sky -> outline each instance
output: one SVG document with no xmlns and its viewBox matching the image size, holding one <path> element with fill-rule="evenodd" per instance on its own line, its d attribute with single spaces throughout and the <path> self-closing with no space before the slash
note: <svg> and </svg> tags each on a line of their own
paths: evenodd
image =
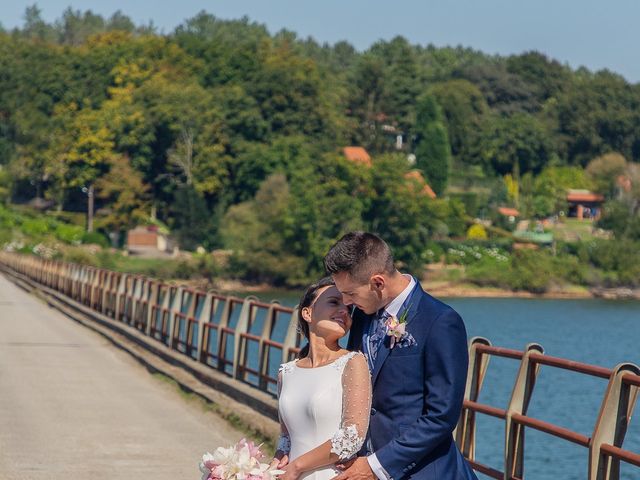
<svg viewBox="0 0 640 480">
<path fill-rule="evenodd" d="M 68 7 L 81 10 L 89 10 L 107 17 L 119 9 L 137 24 L 146 24 L 150 21 L 164 33 L 169 33 L 179 24 L 203 10 L 223 19 L 239 18 L 246 15 L 253 21 L 265 24 L 272 33 L 284 28 L 296 32 L 302 39 L 310 36 L 322 43 L 346 40 L 362 52 L 379 39 L 388 40 L 400 34 L 412 43 L 471 47 L 489 54 L 507 55 L 536 50 L 574 68 L 584 66 L 592 70 L 608 69 L 620 74 L 633 83 L 640 82 L 640 1 L 633 0 L 340 0 L 54 0 L 36 1 L 46 21 L 54 21 Z M 22 25 L 25 8 L 34 0 L 0 0 L 0 23 L 6 30 Z"/>
</svg>

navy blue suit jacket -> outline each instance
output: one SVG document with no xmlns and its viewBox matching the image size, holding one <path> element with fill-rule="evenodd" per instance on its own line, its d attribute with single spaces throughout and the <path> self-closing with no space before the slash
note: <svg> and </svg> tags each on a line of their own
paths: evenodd
<svg viewBox="0 0 640 480">
<path fill-rule="evenodd" d="M 468 358 L 466 331 L 462 320 L 455 310 L 424 292 L 418 282 L 406 302 L 408 309 L 406 330 L 412 334 L 418 344 L 409 347 L 389 349 L 389 336 L 378 352 L 372 375 L 373 397 L 368 442 L 383 467 L 393 480 L 409 478 L 419 480 L 478 480 L 455 444 L 452 433 L 460 416 L 467 374 Z M 371 317 L 357 311 L 349 340 L 349 348 L 360 349 L 370 327 Z"/>
</svg>

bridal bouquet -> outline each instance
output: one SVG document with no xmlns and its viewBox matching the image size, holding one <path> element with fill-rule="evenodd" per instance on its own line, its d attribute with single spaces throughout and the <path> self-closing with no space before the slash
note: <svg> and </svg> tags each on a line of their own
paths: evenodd
<svg viewBox="0 0 640 480">
<path fill-rule="evenodd" d="M 236 445 L 228 448 L 218 447 L 213 454 L 208 452 L 203 455 L 202 460 L 199 465 L 200 470 L 203 474 L 200 480 L 275 480 L 277 475 L 285 473 L 281 470 L 270 469 L 269 463 L 262 463 L 264 456 L 260 449 L 253 442 L 242 439 Z"/>
</svg>

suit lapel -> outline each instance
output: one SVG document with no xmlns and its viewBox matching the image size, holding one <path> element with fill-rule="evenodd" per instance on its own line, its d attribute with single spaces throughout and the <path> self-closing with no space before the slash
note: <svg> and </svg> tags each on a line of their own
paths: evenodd
<svg viewBox="0 0 640 480">
<path fill-rule="evenodd" d="M 361 345 L 360 350 L 364 351 L 365 347 L 366 344 L 368 350 L 368 344 L 365 343 L 368 342 L 369 333 L 371 321 L 371 316 L 367 315 L 365 315 L 363 320 L 362 321 L 361 341 Z"/>
<path fill-rule="evenodd" d="M 375 385 L 376 380 L 383 364 L 392 349 L 389 348 L 390 344 L 390 338 L 386 337 L 383 342 L 378 352 L 375 360 L 374 369 L 372 373 L 372 385 Z"/>
<path fill-rule="evenodd" d="M 423 291 L 418 281 L 416 279 L 416 284 L 410 294 L 405 303 L 408 309 L 406 320 L 407 326 L 417 315 L 421 298 Z M 385 360 L 391 352 L 390 345 L 390 337 L 386 337 L 377 354 L 372 375 L 372 385 L 375 385 L 379 373 Z"/>
</svg>

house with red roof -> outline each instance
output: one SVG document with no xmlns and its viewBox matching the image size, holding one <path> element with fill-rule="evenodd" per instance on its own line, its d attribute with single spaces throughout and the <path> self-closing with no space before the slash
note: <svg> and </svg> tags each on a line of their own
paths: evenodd
<svg viewBox="0 0 640 480">
<path fill-rule="evenodd" d="M 581 220 L 584 219 L 589 219 L 596 220 L 600 218 L 604 201 L 604 196 L 587 190 L 579 189 L 569 189 L 566 198 L 568 205 L 568 217 L 573 217 Z"/>
<path fill-rule="evenodd" d="M 419 189 L 422 194 L 434 199 L 436 198 L 436 194 L 428 184 L 421 172 L 418 170 L 413 170 L 405 173 L 405 179 L 409 180 L 413 180 L 414 184 L 417 184 Z"/>
<path fill-rule="evenodd" d="M 371 168 L 371 158 L 365 148 L 357 146 L 348 146 L 343 148 L 343 153 L 345 157 L 352 162 L 361 164 Z"/>
</svg>

